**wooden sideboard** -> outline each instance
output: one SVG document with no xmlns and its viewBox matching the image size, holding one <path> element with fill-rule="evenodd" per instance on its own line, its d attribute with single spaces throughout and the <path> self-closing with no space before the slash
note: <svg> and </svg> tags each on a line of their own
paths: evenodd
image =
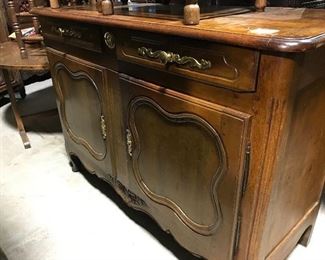
<svg viewBox="0 0 325 260">
<path fill-rule="evenodd" d="M 181 21 L 172 21 L 115 15 L 105 17 L 94 11 L 75 8 L 55 9 L 41 8 L 33 10 L 40 18 L 48 53 L 67 150 L 74 170 L 77 170 L 79 159 L 88 170 L 110 183 L 130 207 L 145 212 L 154 218 L 163 230 L 172 234 L 181 245 L 194 254 L 213 260 L 238 259 L 285 259 L 298 243 L 307 245 L 318 212 L 325 174 L 325 38 L 325 11 L 317 10 L 268 8 L 264 13 L 253 13 L 202 20 L 199 26 L 184 26 Z"/>
</svg>

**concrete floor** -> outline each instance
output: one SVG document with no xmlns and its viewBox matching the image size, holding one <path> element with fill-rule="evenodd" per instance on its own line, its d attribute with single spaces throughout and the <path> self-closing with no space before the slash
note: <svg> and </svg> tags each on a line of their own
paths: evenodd
<svg viewBox="0 0 325 260">
<path fill-rule="evenodd" d="M 1 106 L 0 113 L 0 252 L 0 260 L 102 260 L 107 259 L 120 260 L 152 260 L 195 259 L 157 226 L 154 221 L 145 215 L 128 208 L 109 186 L 94 176 L 85 172 L 73 173 L 70 169 L 64 147 L 64 142 L 57 115 L 25 118 L 26 124 L 31 142 L 32 148 L 24 151 L 19 135 L 16 131 L 9 104 Z M 26 86 L 28 95 L 26 99 L 19 102 L 19 107 L 26 115 L 45 110 L 55 107 L 53 91 L 50 80 Z M 288 259 L 292 260 L 325 260 L 324 248 L 325 232 L 325 211 L 324 202 L 316 224 L 311 242 L 307 249 L 299 245 Z"/>
</svg>

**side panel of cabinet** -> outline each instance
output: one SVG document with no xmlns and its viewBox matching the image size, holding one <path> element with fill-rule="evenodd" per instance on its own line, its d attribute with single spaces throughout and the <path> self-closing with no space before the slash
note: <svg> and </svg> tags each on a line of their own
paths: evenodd
<svg viewBox="0 0 325 260">
<path fill-rule="evenodd" d="M 77 156 L 88 170 L 95 173 L 108 180 L 112 179 L 113 172 L 110 142 L 112 138 L 109 131 L 110 124 L 108 93 L 108 79 L 106 70 L 99 66 L 48 48 L 48 53 L 53 81 L 57 95 L 57 101 L 61 122 L 65 137 L 66 148 L 70 156 Z"/>
<path fill-rule="evenodd" d="M 119 86 L 122 106 L 122 123 L 121 134 L 125 136 L 125 145 L 118 148 L 126 160 L 117 167 L 120 169 L 117 181 L 121 187 L 128 187 L 130 205 L 151 215 L 166 231 L 171 232 L 179 243 L 194 253 L 209 259 L 232 259 L 238 227 L 239 212 L 238 212 L 242 191 L 245 156 L 245 149 L 248 144 L 247 138 L 249 130 L 250 116 L 244 113 L 210 103 L 145 82 L 121 74 Z"/>
</svg>

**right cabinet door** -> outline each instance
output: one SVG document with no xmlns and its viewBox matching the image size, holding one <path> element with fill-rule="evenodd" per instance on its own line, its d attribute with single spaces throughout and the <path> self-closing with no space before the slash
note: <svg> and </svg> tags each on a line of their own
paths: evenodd
<svg viewBox="0 0 325 260">
<path fill-rule="evenodd" d="M 160 224 L 163 229 L 171 233 L 179 243 L 194 253 L 210 259 L 228 259 L 232 258 L 235 245 L 238 215 L 245 164 L 245 149 L 248 144 L 248 135 L 250 116 L 244 113 L 214 104 L 120 74 L 120 91 L 122 99 L 123 129 L 125 136 L 125 158 L 127 158 L 128 172 L 117 177 L 120 184 L 127 187 L 133 202 L 132 206 L 148 213 Z"/>
</svg>

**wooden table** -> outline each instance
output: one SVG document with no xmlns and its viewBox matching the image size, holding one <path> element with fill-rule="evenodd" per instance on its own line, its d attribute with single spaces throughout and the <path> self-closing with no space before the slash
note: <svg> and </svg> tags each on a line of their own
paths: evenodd
<svg viewBox="0 0 325 260">
<path fill-rule="evenodd" d="M 27 48 L 28 58 L 24 59 L 21 58 L 19 49 L 17 43 L 8 41 L 9 42 L 0 43 L 0 69 L 2 70 L 4 78 L 10 99 L 11 104 L 14 116 L 16 121 L 17 127 L 25 148 L 30 148 L 30 142 L 25 130 L 23 122 L 17 108 L 16 100 L 9 74 L 9 70 L 41 71 L 48 68 L 48 61 L 45 53 L 40 52 L 39 48 L 29 47 Z"/>
</svg>

